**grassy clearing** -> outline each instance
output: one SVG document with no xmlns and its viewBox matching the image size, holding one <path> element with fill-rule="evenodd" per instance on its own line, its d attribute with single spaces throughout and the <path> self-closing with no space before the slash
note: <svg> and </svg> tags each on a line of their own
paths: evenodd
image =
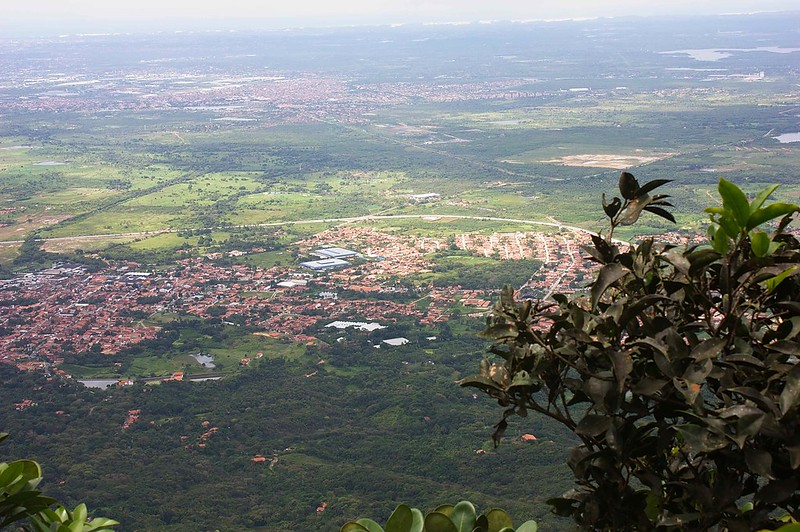
<svg viewBox="0 0 800 532">
<path fill-rule="evenodd" d="M 198 238 L 188 238 L 180 237 L 175 233 L 163 233 L 147 238 L 135 241 L 131 243 L 131 248 L 139 250 L 155 250 L 174 249 L 178 248 L 185 243 L 196 244 Z"/>
</svg>

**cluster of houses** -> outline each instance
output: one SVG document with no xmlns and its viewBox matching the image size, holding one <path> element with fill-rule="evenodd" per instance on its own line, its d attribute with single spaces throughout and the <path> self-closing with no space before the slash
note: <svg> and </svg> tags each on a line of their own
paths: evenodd
<svg viewBox="0 0 800 532">
<path fill-rule="evenodd" d="M 71 353 L 114 354 L 141 341 L 156 338 L 160 329 L 145 318 L 157 313 L 185 314 L 258 327 L 264 334 L 309 344 L 317 340 L 307 332 L 320 321 L 347 324 L 353 315 L 378 324 L 409 317 L 426 326 L 449 320 L 458 302 L 472 315 L 482 315 L 491 307 L 492 294 L 458 287 L 427 288 L 414 300 L 395 296 L 409 290 L 402 282 L 406 276 L 431 270 L 424 253 L 437 245 L 430 239 L 413 239 L 368 227 L 344 226 L 317 234 L 297 244 L 302 255 L 316 257 L 319 261 L 338 260 L 348 264 L 324 269 L 309 267 L 307 260 L 294 267 L 278 266 L 266 269 L 242 265 L 223 265 L 204 257 L 184 259 L 171 268 L 144 272 L 136 263 L 114 264 L 94 273 L 79 266 L 64 265 L 0 282 L 0 362 L 12 363 L 23 369 L 54 369 Z M 542 235 L 514 233 L 488 236 L 460 235 L 455 239 L 460 248 L 476 252 L 488 245 L 503 249 L 501 258 L 533 257 L 543 259 L 541 286 L 547 288 L 569 281 L 571 273 L 587 268 L 579 250 L 582 236 L 567 234 Z M 345 291 L 358 296 L 341 298 L 336 294 Z M 391 339 L 399 346 L 406 339 Z M 169 378 L 179 380 L 184 376 L 176 374 Z"/>
</svg>

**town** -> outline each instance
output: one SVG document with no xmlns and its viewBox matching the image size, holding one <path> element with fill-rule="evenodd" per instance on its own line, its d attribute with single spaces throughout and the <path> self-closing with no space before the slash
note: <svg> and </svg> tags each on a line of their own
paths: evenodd
<svg viewBox="0 0 800 532">
<path fill-rule="evenodd" d="M 588 242 L 588 234 L 578 232 L 462 234 L 443 239 L 403 236 L 363 226 L 341 225 L 296 243 L 298 256 L 318 259 L 300 260 L 297 264 L 264 269 L 240 264 L 218 265 L 222 253 L 184 259 L 168 269 L 147 270 L 132 262 L 110 264 L 97 272 L 88 272 L 84 267 L 66 264 L 0 281 L 1 360 L 26 370 L 58 371 L 66 353 L 92 352 L 110 356 L 143 341 L 156 338 L 161 327 L 143 323 L 151 315 L 174 313 L 257 327 L 259 334 L 305 344 L 318 340 L 307 332 L 320 322 L 337 327 L 335 320 L 369 320 L 380 324 L 408 318 L 425 327 L 447 322 L 456 310 L 463 316 L 482 317 L 488 310 L 498 290 L 471 290 L 458 286 L 412 285 L 402 281 L 431 270 L 430 253 L 444 248 L 505 261 L 535 257 L 541 264 L 540 270 L 529 272 L 529 281 L 516 289 L 532 297 L 544 297 L 555 290 L 568 292 L 580 289 L 592 267 L 579 248 Z M 338 296 L 345 291 L 351 295 L 346 298 Z M 232 250 L 228 255 L 243 255 Z"/>
</svg>

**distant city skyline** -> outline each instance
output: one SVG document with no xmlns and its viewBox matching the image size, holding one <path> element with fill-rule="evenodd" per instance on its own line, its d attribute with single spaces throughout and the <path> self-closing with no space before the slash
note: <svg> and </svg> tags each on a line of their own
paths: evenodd
<svg viewBox="0 0 800 532">
<path fill-rule="evenodd" d="M 593 0 L 546 0 L 535 2 L 528 0 L 509 0 L 493 2 L 482 0 L 364 0 L 309 0 L 283 1 L 227 0 L 223 2 L 206 0 L 138 0 L 134 2 L 99 0 L 30 0 L 0 4 L 0 37 L 28 34 L 33 35 L 79 32 L 215 29 L 305 27 L 405 23 L 469 22 L 485 20 L 552 20 L 574 18 L 668 15 L 696 15 L 777 11 L 799 9 L 795 0 L 708 0 L 701 2 L 693 0 L 677 0 L 642 2 L 635 0 L 608 0 L 604 2 Z"/>
</svg>

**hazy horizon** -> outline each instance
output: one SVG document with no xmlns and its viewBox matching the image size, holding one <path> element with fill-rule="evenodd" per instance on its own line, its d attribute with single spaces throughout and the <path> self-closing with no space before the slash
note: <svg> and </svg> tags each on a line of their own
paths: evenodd
<svg viewBox="0 0 800 532">
<path fill-rule="evenodd" d="M 341 0 L 334 2 L 308 0 L 291 3 L 279 2 L 256 3 L 249 0 L 231 0 L 222 4 L 218 2 L 201 2 L 141 0 L 135 3 L 110 3 L 99 0 L 78 0 L 67 3 L 57 0 L 34 0 L 27 2 L 0 6 L 0 34 L 5 37 L 40 36 L 74 33 L 132 32 L 182 30 L 239 30 L 395 24 L 474 22 L 492 20 L 554 20 L 630 16 L 693 16 L 798 10 L 795 2 L 784 0 L 755 2 L 751 0 L 697 2 L 681 0 L 643 4 L 629 0 L 612 0 L 601 4 L 588 0 L 574 0 L 567 2 L 545 1 L 534 4 L 518 0 L 496 2 L 491 4 L 476 0 L 409 0 L 403 3 L 384 0 Z"/>
</svg>

